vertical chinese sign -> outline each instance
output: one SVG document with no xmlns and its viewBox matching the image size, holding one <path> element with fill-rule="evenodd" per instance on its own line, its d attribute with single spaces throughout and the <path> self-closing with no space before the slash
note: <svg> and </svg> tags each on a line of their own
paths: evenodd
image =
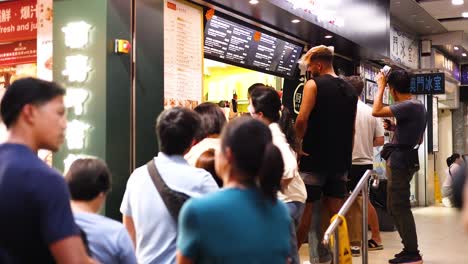
<svg viewBox="0 0 468 264">
<path fill-rule="evenodd" d="M 390 56 L 393 61 L 401 64 L 412 69 L 419 69 L 419 42 L 416 37 L 410 35 L 404 32 L 393 26 L 392 26 L 390 30 Z"/>
<path fill-rule="evenodd" d="M 85 103 L 89 101 L 90 93 L 87 87 L 89 81 L 88 76 L 92 68 L 92 59 L 86 55 L 86 49 L 89 48 L 90 40 L 89 36 L 91 32 L 92 26 L 84 21 L 69 22 L 61 31 L 65 36 L 65 45 L 68 51 L 65 57 L 65 66 L 61 73 L 65 78 L 65 83 L 67 90 L 65 101 L 65 105 L 69 111 L 68 115 L 69 119 L 67 126 L 66 139 L 66 143 L 68 151 L 68 155 L 64 160 L 64 171 L 66 172 L 75 159 L 88 156 L 83 154 L 86 144 L 89 130 L 93 127 L 83 119 L 85 112 Z"/>
</svg>

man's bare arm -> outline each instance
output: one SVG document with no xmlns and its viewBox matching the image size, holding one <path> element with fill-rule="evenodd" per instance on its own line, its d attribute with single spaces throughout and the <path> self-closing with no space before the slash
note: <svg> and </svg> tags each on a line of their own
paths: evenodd
<svg viewBox="0 0 468 264">
<path fill-rule="evenodd" d="M 374 99 L 373 110 L 372 114 L 376 117 L 392 117 L 394 116 L 389 106 L 384 106 L 383 103 L 383 97 L 385 89 L 387 83 L 382 73 L 379 73 L 377 77 L 378 89 L 377 95 Z"/>
<path fill-rule="evenodd" d="M 134 224 L 133 219 L 131 216 L 128 216 L 124 215 L 123 218 L 123 224 L 127 230 L 134 245 L 135 248 L 136 246 L 136 233 Z"/>
<path fill-rule="evenodd" d="M 317 92 L 317 88 L 316 84 L 314 80 L 310 80 L 306 82 L 304 88 L 302 101 L 297 119 L 296 120 L 295 129 L 296 127 L 296 134 L 299 140 L 302 140 L 304 136 L 307 129 L 308 120 L 311 113 L 315 106 L 316 102 Z"/>
<path fill-rule="evenodd" d="M 384 136 L 382 136 L 374 138 L 373 146 L 376 147 L 384 145 Z"/>
</svg>

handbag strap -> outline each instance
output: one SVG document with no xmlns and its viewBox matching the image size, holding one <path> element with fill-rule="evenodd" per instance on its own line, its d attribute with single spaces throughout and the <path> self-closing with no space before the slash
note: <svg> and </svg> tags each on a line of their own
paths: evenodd
<svg viewBox="0 0 468 264">
<path fill-rule="evenodd" d="M 155 163 L 154 160 L 150 160 L 146 165 L 147 165 L 147 169 L 151 177 L 153 183 L 161 197 L 166 207 L 166 208 L 170 208 L 170 204 L 168 195 L 166 191 L 169 188 L 160 175 Z"/>
</svg>

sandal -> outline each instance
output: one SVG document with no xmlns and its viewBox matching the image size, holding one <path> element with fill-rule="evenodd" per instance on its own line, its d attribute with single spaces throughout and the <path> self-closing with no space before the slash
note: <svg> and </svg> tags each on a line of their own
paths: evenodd
<svg viewBox="0 0 468 264">
<path fill-rule="evenodd" d="M 368 250 L 370 251 L 383 250 L 383 245 L 379 244 L 375 241 L 373 239 L 369 239 L 371 240 L 368 240 Z"/>
</svg>

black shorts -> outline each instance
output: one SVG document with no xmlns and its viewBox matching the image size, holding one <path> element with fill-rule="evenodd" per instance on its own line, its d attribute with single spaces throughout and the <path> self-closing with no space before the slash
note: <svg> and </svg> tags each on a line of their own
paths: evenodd
<svg viewBox="0 0 468 264">
<path fill-rule="evenodd" d="M 352 192 L 355 188 L 367 170 L 371 170 L 373 169 L 373 165 L 371 164 L 367 164 L 369 165 L 352 165 L 351 169 L 348 176 L 348 180 L 347 184 L 348 192 Z"/>
<path fill-rule="evenodd" d="M 345 199 L 347 192 L 347 187 L 346 185 L 348 172 L 340 173 L 321 173 L 305 172 L 301 172 L 300 174 L 305 184 L 307 192 L 307 202 L 314 202 L 320 200 L 322 196 L 331 197 L 341 199 Z"/>
</svg>

